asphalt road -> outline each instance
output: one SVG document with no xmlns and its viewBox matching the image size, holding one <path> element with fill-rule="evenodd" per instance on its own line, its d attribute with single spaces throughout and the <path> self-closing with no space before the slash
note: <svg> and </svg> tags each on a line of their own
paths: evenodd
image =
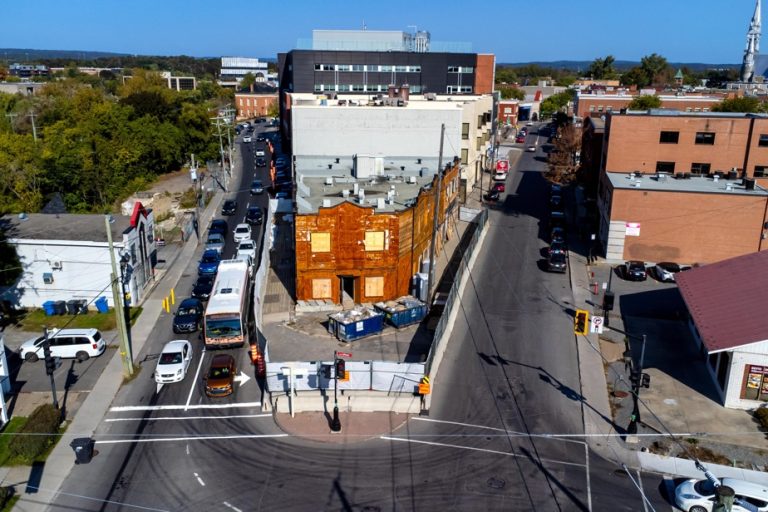
<svg viewBox="0 0 768 512">
<path fill-rule="evenodd" d="M 284 435 L 258 405 L 258 389 L 253 380 L 242 385 L 236 396 L 222 402 L 239 407 L 210 408 L 199 387 L 199 378 L 188 375 L 183 383 L 166 386 L 156 394 L 146 366 L 135 384 L 124 388 L 97 436 L 99 454 L 91 464 L 74 468 L 51 510 L 279 510 L 283 511 L 352 510 L 483 510 L 588 510 L 603 511 L 671 510 L 661 475 L 631 473 L 632 478 L 617 465 L 590 452 L 582 435 L 582 409 L 576 352 L 571 320 L 572 296 L 567 275 L 544 273 L 540 268 L 546 234 L 546 192 L 539 152 L 523 154 L 507 181 L 507 196 L 491 214 L 489 232 L 461 301 L 461 310 L 434 389 L 432 408 L 428 417 L 413 418 L 392 434 L 358 442 L 323 444 Z M 163 318 L 156 331 L 170 333 L 170 324 Z M 198 353 L 190 373 L 199 365 L 200 341 L 194 342 Z M 644 505 L 638 486 L 644 489 L 651 505 Z M 243 152 L 244 166 L 248 171 L 248 152 Z M 239 361 L 245 361 L 245 351 L 238 351 Z"/>
</svg>

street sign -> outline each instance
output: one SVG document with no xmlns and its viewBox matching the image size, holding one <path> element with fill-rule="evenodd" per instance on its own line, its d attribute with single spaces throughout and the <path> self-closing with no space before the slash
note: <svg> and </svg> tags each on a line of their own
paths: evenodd
<svg viewBox="0 0 768 512">
<path fill-rule="evenodd" d="M 352 353 L 337 351 L 336 353 L 338 357 L 345 357 L 350 358 L 352 357 Z"/>
<path fill-rule="evenodd" d="M 509 169 L 509 161 L 507 160 L 498 160 L 496 163 L 496 170 L 499 171 L 508 171 Z"/>
<path fill-rule="evenodd" d="M 600 316 L 592 316 L 590 320 L 590 332 L 595 333 L 602 334 L 604 326 L 604 317 Z"/>
</svg>

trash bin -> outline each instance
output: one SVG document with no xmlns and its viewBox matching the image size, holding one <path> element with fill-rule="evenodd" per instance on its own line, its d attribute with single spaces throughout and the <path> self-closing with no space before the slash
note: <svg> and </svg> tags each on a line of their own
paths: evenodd
<svg viewBox="0 0 768 512">
<path fill-rule="evenodd" d="M 87 314 L 88 312 L 88 301 L 84 299 L 76 300 L 77 304 L 77 314 Z"/>
<path fill-rule="evenodd" d="M 68 300 L 66 303 L 67 314 L 70 315 L 74 315 L 78 314 L 78 302 L 80 301 L 76 300 L 72 299 L 73 300 Z"/>
<path fill-rule="evenodd" d="M 109 308 L 108 307 L 107 298 L 103 296 L 97 299 L 94 303 L 99 313 L 107 313 Z"/>
<path fill-rule="evenodd" d="M 56 315 L 66 315 L 67 313 L 67 308 L 66 301 L 60 300 L 59 301 L 55 301 L 54 306 L 54 310 Z"/>
<path fill-rule="evenodd" d="M 54 301 L 49 301 L 43 302 L 42 306 L 45 312 L 46 316 L 51 316 L 55 315 Z"/>
<path fill-rule="evenodd" d="M 75 453 L 76 459 L 75 464 L 86 464 L 90 462 L 93 456 L 94 441 L 90 438 L 74 438 L 70 444 Z"/>
</svg>

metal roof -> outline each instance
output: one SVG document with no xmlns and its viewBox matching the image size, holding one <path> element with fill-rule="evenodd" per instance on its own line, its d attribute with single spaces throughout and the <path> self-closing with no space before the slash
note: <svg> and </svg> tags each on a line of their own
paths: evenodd
<svg viewBox="0 0 768 512">
<path fill-rule="evenodd" d="M 702 340 L 707 349 L 710 353 L 728 350 L 750 344 L 768 340 L 768 316 L 764 311 L 764 305 L 768 296 L 768 272 L 764 271 L 768 263 L 768 250 L 725 260 L 676 274 L 676 282 Z"/>
<path fill-rule="evenodd" d="M 21 240 L 38 240 L 79 241 L 99 243 L 107 243 L 107 234 L 104 220 L 105 216 L 98 214 L 31 214 L 7 215 L 0 217 L 0 224 L 5 231 L 6 236 L 10 239 Z M 113 221 L 110 226 L 115 243 L 123 244 L 123 233 L 130 231 L 131 216 L 112 215 Z"/>
</svg>

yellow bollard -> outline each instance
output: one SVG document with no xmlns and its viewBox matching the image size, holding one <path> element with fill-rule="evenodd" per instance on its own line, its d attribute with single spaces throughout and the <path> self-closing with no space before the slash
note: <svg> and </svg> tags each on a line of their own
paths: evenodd
<svg viewBox="0 0 768 512">
<path fill-rule="evenodd" d="M 170 303 L 171 305 L 175 305 L 175 293 L 173 288 L 172 287 L 170 294 Z"/>
<path fill-rule="evenodd" d="M 168 314 L 169 310 L 168 297 L 167 297 L 163 299 L 163 308 Z"/>
</svg>

